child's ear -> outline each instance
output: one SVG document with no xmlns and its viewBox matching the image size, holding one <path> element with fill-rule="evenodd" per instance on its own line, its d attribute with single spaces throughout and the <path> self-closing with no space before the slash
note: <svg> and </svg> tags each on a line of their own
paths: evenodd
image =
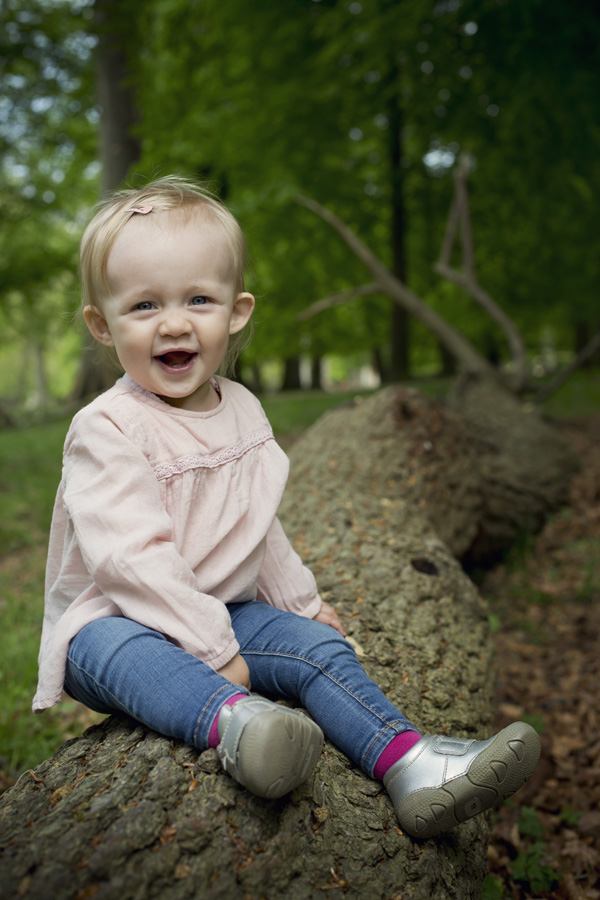
<svg viewBox="0 0 600 900">
<path fill-rule="evenodd" d="M 229 329 L 229 334 L 233 334 L 241 331 L 251 318 L 255 304 L 255 299 L 253 295 L 247 292 L 240 292 L 234 301 L 232 314 Z"/>
<path fill-rule="evenodd" d="M 84 320 L 91 334 L 97 341 L 106 346 L 114 346 L 114 342 L 111 335 L 108 324 L 101 311 L 95 306 L 90 305 L 85 307 L 83 311 Z"/>
</svg>

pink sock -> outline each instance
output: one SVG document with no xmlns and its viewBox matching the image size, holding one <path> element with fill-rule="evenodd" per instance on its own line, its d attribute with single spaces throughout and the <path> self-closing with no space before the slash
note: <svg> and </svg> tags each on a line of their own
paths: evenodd
<svg viewBox="0 0 600 900">
<path fill-rule="evenodd" d="M 381 780 L 390 767 L 421 739 L 421 735 L 415 731 L 410 730 L 402 733 L 394 738 L 383 751 L 377 760 L 374 770 L 374 778 Z"/>
<path fill-rule="evenodd" d="M 218 730 L 218 718 L 223 706 L 231 706 L 239 700 L 248 696 L 247 694 L 239 693 L 226 700 L 215 717 L 209 735 L 209 748 L 216 748 L 220 741 Z"/>
</svg>

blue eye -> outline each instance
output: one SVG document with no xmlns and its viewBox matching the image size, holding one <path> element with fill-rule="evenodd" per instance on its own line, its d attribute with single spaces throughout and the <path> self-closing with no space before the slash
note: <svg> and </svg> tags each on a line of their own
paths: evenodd
<svg viewBox="0 0 600 900">
<path fill-rule="evenodd" d="M 139 303 L 134 307 L 138 310 L 142 311 L 146 311 L 150 310 L 154 308 L 154 305 L 149 301 L 143 301 Z"/>
<path fill-rule="evenodd" d="M 195 297 L 190 301 L 191 305 L 204 305 L 208 303 L 210 298 L 206 298 L 208 297 L 201 295 L 203 296 L 197 296 Z"/>
</svg>

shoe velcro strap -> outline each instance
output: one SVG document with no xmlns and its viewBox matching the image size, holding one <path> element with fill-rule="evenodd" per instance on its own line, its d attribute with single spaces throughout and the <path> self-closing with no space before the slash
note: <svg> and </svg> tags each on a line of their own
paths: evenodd
<svg viewBox="0 0 600 900">
<path fill-rule="evenodd" d="M 225 771 L 238 780 L 238 772 L 237 768 L 238 750 L 242 734 L 248 722 L 259 712 L 268 712 L 273 710 L 274 705 L 261 698 L 253 698 L 249 698 L 236 702 L 231 708 L 231 713 L 223 734 L 217 748 L 217 753 Z"/>
<path fill-rule="evenodd" d="M 431 748 L 435 753 L 452 756 L 461 756 L 467 753 L 474 742 L 473 739 L 467 739 L 453 738 L 444 736 L 440 736 L 435 740 L 435 745 Z"/>
</svg>

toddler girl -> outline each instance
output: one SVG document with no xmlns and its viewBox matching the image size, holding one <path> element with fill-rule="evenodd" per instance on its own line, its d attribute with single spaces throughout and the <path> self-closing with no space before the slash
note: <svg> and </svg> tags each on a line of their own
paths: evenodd
<svg viewBox="0 0 600 900">
<path fill-rule="evenodd" d="M 402 828 L 417 837 L 433 836 L 496 804 L 517 790 L 533 771 L 539 756 L 539 741 L 533 729 L 518 722 L 484 742 L 421 734 L 364 673 L 335 610 L 320 599 L 314 578 L 291 547 L 276 516 L 289 467 L 257 399 L 240 385 L 216 373 L 231 365 L 237 342 L 252 316 L 255 300 L 243 285 L 244 241 L 237 221 L 219 202 L 195 185 L 168 176 L 137 190 L 120 191 L 102 205 L 83 235 L 80 258 L 84 319 L 97 342 L 114 350 L 125 373 L 115 386 L 75 415 L 65 443 L 63 472 L 51 529 L 36 711 L 53 706 L 65 692 L 101 714 L 121 711 L 165 735 L 183 740 L 201 750 L 214 746 L 225 770 L 251 791 L 268 799 L 282 796 L 306 779 L 320 758 L 324 732 L 362 771 L 386 784 Z M 249 692 L 254 691 L 300 704 L 310 715 Z"/>
</svg>

